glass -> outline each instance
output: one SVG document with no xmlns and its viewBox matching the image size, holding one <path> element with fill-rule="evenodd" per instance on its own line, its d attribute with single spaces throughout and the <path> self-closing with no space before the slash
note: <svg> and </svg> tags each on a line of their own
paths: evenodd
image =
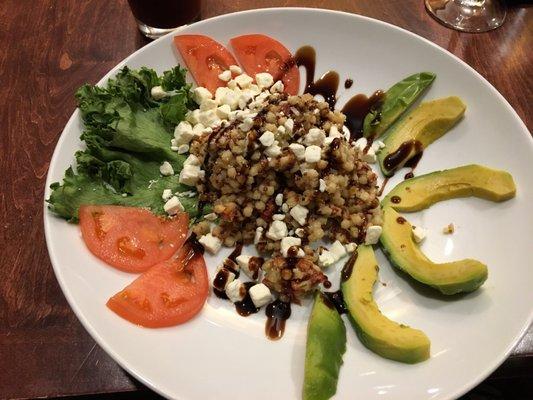
<svg viewBox="0 0 533 400">
<path fill-rule="evenodd" d="M 485 32 L 497 28 L 503 24 L 506 16 L 506 6 L 504 2 L 499 0 L 425 0 L 425 5 L 428 12 L 440 22 L 449 27 L 458 30 L 468 32 Z"/>
<path fill-rule="evenodd" d="M 146 36 L 151 39 L 155 39 L 182 26 L 199 19 L 201 7 L 201 0 L 128 0 L 132 12 L 138 24 L 139 30 Z"/>
</svg>

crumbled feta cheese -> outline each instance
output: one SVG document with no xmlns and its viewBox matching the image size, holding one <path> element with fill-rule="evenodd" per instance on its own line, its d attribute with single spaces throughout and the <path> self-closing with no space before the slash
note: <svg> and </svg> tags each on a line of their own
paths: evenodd
<svg viewBox="0 0 533 400">
<path fill-rule="evenodd" d="M 251 256 L 242 254 L 238 256 L 235 259 L 241 270 L 248 268 L 248 265 L 251 258 Z"/>
<path fill-rule="evenodd" d="M 377 140 L 373 142 L 370 148 L 376 154 L 382 150 L 385 146 L 386 145 L 382 142 L 378 140 Z"/>
<path fill-rule="evenodd" d="M 237 82 L 236 84 L 235 80 L 231 79 L 232 80 L 228 81 L 226 85 L 227 87 L 228 88 L 232 90 L 238 89 Z"/>
<path fill-rule="evenodd" d="M 274 214 L 272 217 L 273 220 L 282 221 L 285 219 L 285 214 Z"/>
<path fill-rule="evenodd" d="M 249 289 L 249 294 L 255 306 L 259 308 L 267 304 L 272 300 L 272 296 L 269 288 L 263 283 L 260 283 L 253 286 Z"/>
<path fill-rule="evenodd" d="M 206 250 L 213 254 L 215 254 L 220 250 L 222 243 L 222 241 L 218 238 L 214 236 L 210 233 L 207 234 L 202 236 L 197 240 L 204 246 Z"/>
<path fill-rule="evenodd" d="M 201 170 L 199 166 L 191 165 L 184 165 L 182 170 L 179 176 L 179 182 L 186 185 L 191 186 L 195 186 L 199 180 L 203 179 L 205 175 L 205 171 Z"/>
<path fill-rule="evenodd" d="M 211 221 L 215 221 L 218 217 L 216 213 L 209 213 L 204 216 L 205 221 L 206 220 Z"/>
<path fill-rule="evenodd" d="M 248 75 L 244 73 L 235 77 L 234 79 L 237 84 L 240 88 L 244 89 L 248 87 L 252 84 L 253 80 L 253 78 Z"/>
<path fill-rule="evenodd" d="M 280 248 L 281 252 L 284 257 L 287 257 L 288 255 L 287 253 L 290 247 L 295 246 L 301 246 L 301 238 L 291 237 L 288 236 L 281 239 Z M 303 252 L 302 248 L 298 250 L 302 250 L 302 254 Z"/>
<path fill-rule="evenodd" d="M 305 161 L 308 163 L 314 163 L 319 161 L 321 157 L 321 150 L 320 146 L 312 145 L 305 148 Z"/>
<path fill-rule="evenodd" d="M 326 268 L 335 263 L 336 260 L 331 252 L 327 250 L 322 250 L 319 255 L 318 260 L 318 266 L 322 268 Z"/>
<path fill-rule="evenodd" d="M 290 210 L 290 214 L 301 226 L 305 225 L 307 217 L 309 210 L 305 207 L 300 205 L 296 205 Z"/>
<path fill-rule="evenodd" d="M 266 88 L 270 88 L 273 85 L 274 81 L 273 77 L 270 73 L 262 72 L 264 73 L 259 73 L 255 75 L 255 80 L 260 89 Z"/>
<path fill-rule="evenodd" d="M 193 128 L 193 134 L 196 136 L 201 136 L 204 132 L 206 128 L 202 123 L 197 123 Z"/>
<path fill-rule="evenodd" d="M 239 130 L 240 128 L 243 132 L 247 132 L 252 128 L 254 124 L 254 120 L 252 118 L 248 117 L 246 118 L 245 118 L 243 122 L 239 125 Z"/>
<path fill-rule="evenodd" d="M 204 111 L 216 109 L 218 105 L 217 101 L 213 99 L 206 99 L 201 103 L 199 109 L 201 110 L 199 111 Z"/>
<path fill-rule="evenodd" d="M 257 227 L 256 230 L 254 237 L 254 244 L 258 244 L 260 241 L 263 234 L 264 227 Z"/>
<path fill-rule="evenodd" d="M 231 111 L 231 107 L 229 105 L 225 104 L 219 106 L 216 111 L 217 116 L 221 119 L 228 119 Z"/>
<path fill-rule="evenodd" d="M 283 193 L 278 193 L 275 197 L 275 203 L 277 206 L 281 206 L 283 203 Z"/>
<path fill-rule="evenodd" d="M 220 123 L 220 119 L 217 115 L 216 109 L 210 109 L 200 113 L 199 118 L 200 123 L 204 125 L 206 127 L 213 127 Z"/>
<path fill-rule="evenodd" d="M 184 154 L 188 152 L 190 148 L 191 147 L 187 144 L 183 144 L 177 147 L 179 148 L 177 150 L 178 154 Z"/>
<path fill-rule="evenodd" d="M 370 147 L 367 151 L 367 152 L 363 154 L 362 159 L 364 161 L 368 163 L 375 163 L 377 159 L 376 160 L 376 156 L 375 151 L 373 147 Z"/>
<path fill-rule="evenodd" d="M 283 126 L 279 126 L 277 127 L 277 131 L 280 135 L 284 135 L 286 132 L 286 128 Z"/>
<path fill-rule="evenodd" d="M 194 135 L 193 129 L 190 123 L 185 121 L 181 121 L 174 129 L 174 135 L 175 143 L 172 145 L 178 146 L 182 144 L 187 144 L 191 141 L 195 134 Z"/>
<path fill-rule="evenodd" d="M 427 234 L 426 230 L 424 228 L 417 226 L 413 226 L 412 230 L 412 234 L 413 238 L 416 243 L 421 243 L 425 238 Z"/>
<path fill-rule="evenodd" d="M 169 176 L 174 175 L 174 171 L 172 166 L 168 161 L 164 161 L 159 168 L 161 175 L 165 176 Z"/>
<path fill-rule="evenodd" d="M 343 125 L 342 129 L 345 139 L 349 142 L 351 139 L 351 134 L 349 129 L 344 125 Z"/>
<path fill-rule="evenodd" d="M 321 146 L 323 144 L 326 137 L 324 132 L 322 129 L 316 128 L 311 128 L 305 136 L 304 139 L 304 144 L 308 146 L 315 145 Z"/>
<path fill-rule="evenodd" d="M 342 136 L 338 129 L 336 125 L 332 125 L 329 131 L 328 137 L 333 139 L 335 138 L 342 137 Z"/>
<path fill-rule="evenodd" d="M 197 156 L 193 154 L 190 154 L 186 160 L 184 161 L 183 166 L 191 165 L 194 166 L 200 166 L 201 164 L 201 163 Z"/>
<path fill-rule="evenodd" d="M 363 138 L 359 138 L 354 144 L 354 147 L 358 150 L 362 152 L 367 147 L 367 143 L 368 143 L 366 138 L 362 137 Z"/>
<path fill-rule="evenodd" d="M 287 225 L 282 221 L 273 221 L 270 226 L 266 234 L 267 237 L 275 241 L 280 240 L 284 237 L 286 237 L 288 233 Z"/>
<path fill-rule="evenodd" d="M 176 146 L 171 145 L 171 150 L 176 152 L 180 149 L 178 148 L 180 147 Z"/>
<path fill-rule="evenodd" d="M 285 121 L 284 126 L 285 128 L 287 133 L 290 134 L 292 134 L 294 127 L 294 120 L 290 118 L 289 118 Z"/>
<path fill-rule="evenodd" d="M 201 110 L 196 109 L 195 110 L 189 111 L 187 112 L 186 117 L 186 121 L 190 123 L 191 125 L 195 125 L 199 122 L 198 119 L 200 111 Z"/>
<path fill-rule="evenodd" d="M 252 99 L 253 101 L 253 93 L 249 90 L 243 90 L 240 94 L 238 100 L 238 107 L 241 109 L 245 109 L 249 102 L 250 103 Z"/>
<path fill-rule="evenodd" d="M 298 160 L 303 160 L 305 157 L 305 146 L 302 145 L 298 143 L 291 143 L 289 146 L 289 148 L 294 154 Z"/>
<path fill-rule="evenodd" d="M 160 100 L 168 96 L 169 94 L 165 91 L 163 90 L 162 86 L 155 86 L 151 88 L 151 96 L 156 100 Z"/>
<path fill-rule="evenodd" d="M 230 106 L 231 110 L 235 110 L 238 105 L 239 96 L 239 92 L 230 89 L 226 87 L 220 87 L 216 89 L 215 100 L 221 105 L 226 104 Z"/>
<path fill-rule="evenodd" d="M 302 228 L 298 228 L 295 230 L 295 234 L 299 237 L 301 238 L 305 236 L 305 230 Z"/>
<path fill-rule="evenodd" d="M 365 244 L 369 245 L 377 243 L 381 235 L 382 231 L 382 226 L 372 225 L 367 228 L 365 239 Z"/>
<path fill-rule="evenodd" d="M 265 154 L 270 157 L 276 157 L 280 155 L 282 153 L 281 148 L 279 145 L 278 141 L 274 141 L 274 143 L 270 146 L 265 149 Z"/>
<path fill-rule="evenodd" d="M 268 147 L 272 145 L 274 143 L 275 137 L 274 133 L 273 133 L 270 131 L 265 131 L 259 138 L 259 140 L 263 146 Z"/>
<path fill-rule="evenodd" d="M 319 190 L 320 192 L 324 192 L 326 189 L 326 185 L 325 180 L 320 178 L 319 181 Z"/>
<path fill-rule="evenodd" d="M 252 264 L 252 256 L 246 255 L 239 255 L 236 259 L 237 263 L 244 274 L 253 280 L 258 280 L 261 271 L 259 263 L 255 263 L 255 267 L 251 268 Z"/>
<path fill-rule="evenodd" d="M 345 248 L 339 240 L 336 240 L 332 245 L 329 250 L 333 257 L 334 257 L 335 261 L 337 261 L 344 257 L 347 253 Z"/>
<path fill-rule="evenodd" d="M 180 211 L 184 211 L 184 207 L 176 196 L 172 196 L 164 205 L 164 211 L 168 213 L 169 215 L 173 215 Z"/>
<path fill-rule="evenodd" d="M 270 88 L 270 92 L 273 93 L 282 93 L 284 90 L 284 85 L 282 81 L 276 81 Z"/>
<path fill-rule="evenodd" d="M 165 201 L 169 200 L 172 196 L 172 190 L 170 189 L 165 189 L 162 194 L 162 199 Z"/>
<path fill-rule="evenodd" d="M 225 82 L 228 82 L 232 77 L 232 73 L 230 70 L 226 70 L 219 74 L 218 77 L 219 79 Z"/>
<path fill-rule="evenodd" d="M 192 92 L 192 97 L 195 102 L 200 105 L 202 102 L 213 97 L 212 93 L 207 89 L 203 87 L 196 87 Z"/>
<path fill-rule="evenodd" d="M 234 279 L 233 281 L 229 283 L 226 287 L 225 292 L 229 300 L 233 303 L 243 300 L 246 294 L 246 289 L 242 281 L 238 279 Z"/>
<path fill-rule="evenodd" d="M 345 244 L 345 248 L 347 253 L 351 253 L 355 252 L 357 248 L 357 244 L 353 242 L 352 242 Z"/>
<path fill-rule="evenodd" d="M 242 70 L 240 66 L 236 65 L 232 65 L 228 67 L 230 68 L 229 69 L 232 74 L 238 75 L 242 74 Z"/>
</svg>

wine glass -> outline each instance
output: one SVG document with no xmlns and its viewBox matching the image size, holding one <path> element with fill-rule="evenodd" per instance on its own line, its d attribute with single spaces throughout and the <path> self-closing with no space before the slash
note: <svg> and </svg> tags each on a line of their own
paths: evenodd
<svg viewBox="0 0 533 400">
<path fill-rule="evenodd" d="M 499 27 L 504 23 L 506 15 L 506 6 L 504 2 L 500 0 L 425 0 L 425 6 L 429 13 L 440 22 L 445 25 L 454 29 L 467 32 L 485 32 Z"/>
</svg>

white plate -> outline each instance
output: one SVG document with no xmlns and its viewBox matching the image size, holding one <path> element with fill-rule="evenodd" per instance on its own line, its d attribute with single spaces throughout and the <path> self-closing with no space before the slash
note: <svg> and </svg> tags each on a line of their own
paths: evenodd
<svg viewBox="0 0 533 400">
<path fill-rule="evenodd" d="M 475 199 L 461 199 L 440 203 L 428 210 L 407 216 L 411 221 L 430 230 L 423 248 L 428 256 L 439 261 L 473 257 L 488 263 L 490 277 L 481 289 L 462 298 L 445 300 L 418 291 L 403 277 L 395 273 L 380 252 L 380 278 L 387 286 L 377 285 L 375 295 L 384 313 L 393 319 L 424 330 L 431 339 L 431 360 L 417 365 L 406 365 L 381 358 L 363 347 L 348 325 L 348 347 L 340 375 L 337 398 L 384 399 L 451 399 L 462 394 L 482 380 L 502 362 L 527 328 L 532 318 L 533 292 L 530 287 L 533 280 L 530 255 L 533 233 L 533 169 L 533 142 L 527 129 L 505 99 L 475 71 L 445 50 L 413 34 L 382 22 L 351 14 L 313 9 L 285 9 L 259 10 L 227 15 L 200 22 L 186 28 L 181 32 L 206 34 L 223 43 L 240 34 L 260 32 L 276 37 L 292 51 L 308 43 L 317 49 L 317 76 L 330 69 L 338 70 L 342 79 L 352 78 L 355 83 L 350 91 L 341 91 L 340 106 L 351 95 L 360 92 L 369 94 L 379 88 L 385 88 L 411 73 L 427 70 L 436 72 L 438 77 L 424 98 L 429 99 L 451 95 L 459 95 L 468 105 L 466 117 L 454 130 L 428 148 L 417 169 L 417 174 L 470 163 L 480 163 L 512 172 L 518 187 L 517 198 L 501 204 Z M 96 259 L 85 248 L 77 228 L 45 211 L 44 216 L 48 248 L 57 278 L 73 310 L 94 339 L 121 365 L 141 381 L 164 396 L 177 399 L 294 399 L 300 397 L 303 373 L 306 322 L 310 307 L 293 307 L 293 317 L 288 321 L 286 335 L 280 342 L 271 342 L 264 337 L 264 313 L 245 318 L 239 317 L 229 304 L 211 296 L 202 313 L 190 323 L 172 328 L 155 330 L 139 328 L 119 318 L 105 307 L 106 300 L 130 282 L 135 276 L 115 270 Z M 132 67 L 149 66 L 161 72 L 174 66 L 179 59 L 172 47 L 172 34 L 144 47 L 123 61 L 101 80 L 101 85 L 123 65 Z M 80 145 L 81 119 L 77 110 L 67 124 L 56 148 L 50 167 L 47 184 L 60 180 Z M 442 235 L 441 229 L 452 221 L 456 227 L 455 235 Z M 211 274 L 221 257 L 207 259 Z"/>
</svg>

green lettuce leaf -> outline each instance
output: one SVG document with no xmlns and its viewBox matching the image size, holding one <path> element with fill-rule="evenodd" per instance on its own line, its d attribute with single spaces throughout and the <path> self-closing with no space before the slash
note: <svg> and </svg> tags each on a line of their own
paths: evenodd
<svg viewBox="0 0 533 400">
<path fill-rule="evenodd" d="M 185 118 L 186 112 L 193 107 L 190 94 L 190 87 L 185 80 L 185 70 L 180 67 L 167 71 L 160 77 L 153 70 L 145 68 L 134 70 L 124 67 L 104 88 L 85 84 L 77 91 L 76 96 L 85 126 L 81 137 L 87 148 L 76 153 L 76 168 L 69 168 L 66 172 L 63 182 L 51 184 L 52 192 L 48 200 L 50 209 L 58 215 L 72 221 L 77 221 L 79 206 L 83 204 L 107 204 L 146 207 L 158 214 L 164 214 L 161 194 L 165 188 L 179 194 L 185 192 L 179 199 L 193 219 L 199 214 L 197 197 L 192 188 L 180 184 L 178 175 L 185 157 L 170 150 L 173 127 Z M 151 97 L 151 88 L 161 84 L 170 96 L 157 101 Z M 160 176 L 159 167 L 164 160 L 170 162 L 177 174 L 166 177 Z"/>
</svg>

